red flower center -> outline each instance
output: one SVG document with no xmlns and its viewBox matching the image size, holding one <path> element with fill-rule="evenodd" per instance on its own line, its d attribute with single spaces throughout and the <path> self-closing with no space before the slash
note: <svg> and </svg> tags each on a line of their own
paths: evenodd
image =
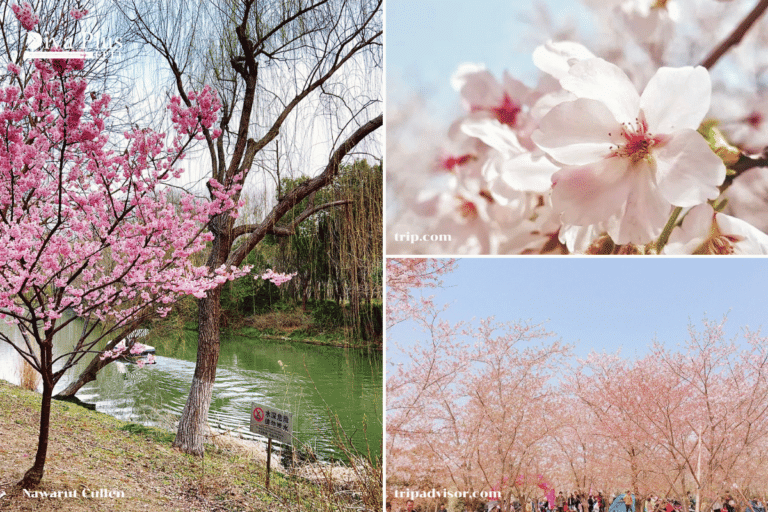
<svg viewBox="0 0 768 512">
<path fill-rule="evenodd" d="M 458 208 L 459 214 L 464 218 L 470 220 L 474 220 L 478 218 L 478 213 L 477 206 L 472 202 L 460 197 L 458 197 L 460 204 Z"/>
<path fill-rule="evenodd" d="M 513 101 L 505 92 L 501 105 L 492 109 L 493 112 L 499 122 L 512 126 L 515 126 L 518 114 L 520 113 L 522 109 L 520 105 Z"/>
<path fill-rule="evenodd" d="M 760 126 L 763 120 L 763 115 L 759 112 L 753 112 L 745 118 L 746 122 L 755 129 L 759 129 Z"/>
<path fill-rule="evenodd" d="M 444 169 L 448 171 L 453 172 L 457 166 L 463 166 L 475 157 L 471 154 L 465 154 L 458 156 L 450 156 L 446 157 L 441 160 L 441 165 Z"/>
<path fill-rule="evenodd" d="M 616 156 L 630 159 L 633 164 L 643 160 L 651 160 L 651 149 L 662 142 L 662 137 L 655 136 L 648 132 L 647 122 L 642 118 L 635 118 L 636 124 L 622 123 L 621 137 L 625 140 L 617 146 L 612 147 L 613 152 L 611 156 Z M 608 136 L 613 136 L 610 132 Z"/>
</svg>

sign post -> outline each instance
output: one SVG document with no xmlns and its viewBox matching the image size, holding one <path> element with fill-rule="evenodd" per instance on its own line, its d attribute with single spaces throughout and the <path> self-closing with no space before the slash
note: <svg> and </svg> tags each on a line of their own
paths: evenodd
<svg viewBox="0 0 768 512">
<path fill-rule="evenodd" d="M 253 403 L 251 408 L 250 421 L 250 431 L 268 437 L 267 456 L 266 483 L 265 484 L 267 491 L 269 488 L 272 440 L 274 439 L 285 444 L 292 444 L 292 413 L 276 409 L 273 407 Z"/>
</svg>

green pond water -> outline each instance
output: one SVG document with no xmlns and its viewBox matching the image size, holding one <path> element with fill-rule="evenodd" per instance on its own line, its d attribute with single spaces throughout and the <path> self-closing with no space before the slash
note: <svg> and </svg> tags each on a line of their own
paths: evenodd
<svg viewBox="0 0 768 512">
<path fill-rule="evenodd" d="M 339 439 L 347 439 L 358 453 L 380 457 L 382 441 L 382 398 L 383 370 L 381 353 L 376 352 L 234 336 L 223 336 L 209 419 L 210 426 L 218 430 L 232 430 L 248 439 L 263 439 L 249 432 L 251 404 L 256 403 L 291 412 L 293 417 L 294 446 L 309 446 L 324 459 L 347 459 L 338 445 Z M 85 385 L 76 396 L 85 403 L 95 404 L 96 410 L 110 414 L 120 419 L 173 430 L 184 406 L 194 373 L 197 339 L 196 331 L 180 331 L 162 340 L 152 339 L 157 352 L 157 363 L 140 369 L 136 364 L 114 362 L 100 372 L 97 381 Z M 15 383 L 19 379 L 14 371 L 19 356 L 6 343 L 0 343 L 0 377 Z M 75 321 L 56 343 L 60 348 L 73 343 L 82 326 Z M 55 391 L 66 386 L 66 375 Z M 3 332 L 10 332 L 10 328 L 0 322 Z"/>
</svg>

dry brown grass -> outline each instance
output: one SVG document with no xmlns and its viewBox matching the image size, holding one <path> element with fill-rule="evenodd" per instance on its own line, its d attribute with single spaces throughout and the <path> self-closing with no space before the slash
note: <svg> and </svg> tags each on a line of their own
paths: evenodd
<svg viewBox="0 0 768 512">
<path fill-rule="evenodd" d="M 297 308 L 297 309 L 289 311 L 273 311 L 263 314 L 250 317 L 247 322 L 248 326 L 259 330 L 276 329 L 288 333 L 297 330 L 308 330 L 312 325 L 312 318 Z"/>
<path fill-rule="evenodd" d="M 19 357 L 19 362 L 16 371 L 19 381 L 19 386 L 28 390 L 36 391 L 41 381 L 41 375 L 25 360 Z"/>
</svg>

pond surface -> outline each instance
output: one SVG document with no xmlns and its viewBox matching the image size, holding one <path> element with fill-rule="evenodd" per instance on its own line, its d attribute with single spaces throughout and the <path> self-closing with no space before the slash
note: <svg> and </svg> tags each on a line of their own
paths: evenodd
<svg viewBox="0 0 768 512">
<path fill-rule="evenodd" d="M 378 352 L 233 336 L 222 336 L 221 349 L 208 424 L 218 430 L 234 430 L 250 439 L 263 439 L 249 432 L 250 409 L 253 402 L 292 412 L 295 446 L 302 444 L 309 446 L 323 458 L 346 458 L 338 445 L 338 438 L 349 439 L 359 453 L 380 457 L 382 437 L 382 356 Z M 140 367 L 115 361 L 100 372 L 97 380 L 84 386 L 76 395 L 81 401 L 95 405 L 97 410 L 124 420 L 173 430 L 185 404 L 195 367 L 197 332 L 181 331 L 165 339 L 151 341 L 157 350 L 156 364 Z M 0 341 L 0 378 L 18 383 L 18 356 L 10 346 Z M 70 324 L 56 346 L 71 346 L 83 326 L 77 321 Z M 11 328 L 0 322 L 0 330 L 11 334 Z M 66 375 L 57 387 L 57 392 L 66 385 Z"/>
</svg>

